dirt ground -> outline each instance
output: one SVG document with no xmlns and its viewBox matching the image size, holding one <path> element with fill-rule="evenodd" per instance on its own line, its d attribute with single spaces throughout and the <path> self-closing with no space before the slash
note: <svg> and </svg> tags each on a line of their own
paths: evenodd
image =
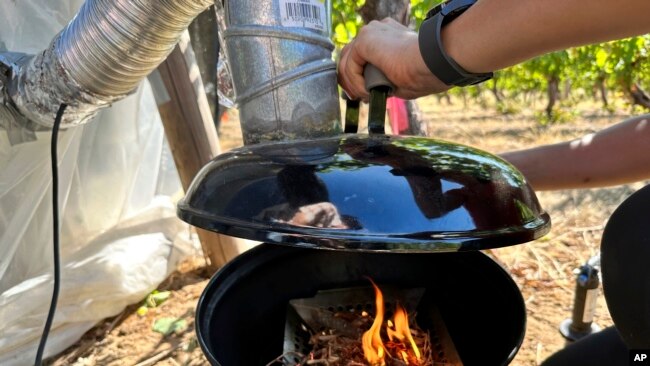
<svg viewBox="0 0 650 366">
<path fill-rule="evenodd" d="M 616 206 L 643 184 L 614 187 L 616 188 L 546 192 L 538 194 L 542 205 L 551 215 L 554 229 L 546 237 L 528 244 L 488 251 L 494 258 L 508 269 L 519 286 L 526 302 L 528 316 L 526 338 L 512 365 L 517 366 L 539 365 L 546 357 L 564 346 L 564 341 L 558 331 L 558 325 L 571 314 L 575 277 L 573 270 L 597 253 L 604 225 Z M 197 301 L 209 278 L 201 258 L 194 258 L 181 266 L 159 289 L 171 291 L 171 295 L 162 305 L 151 309 L 144 315 L 137 315 L 138 304 L 133 305 L 116 317 L 104 321 L 85 335 L 79 342 L 51 361 L 52 365 L 171 365 L 207 365 L 198 345 L 193 329 L 194 312 Z M 491 152 L 499 152 L 570 139 L 598 130 L 627 117 L 625 110 L 615 114 L 593 112 L 595 107 L 589 106 L 579 112 L 580 116 L 573 122 L 547 126 L 542 126 L 535 120 L 533 111 L 525 111 L 509 116 L 500 115 L 492 108 L 466 107 L 460 100 L 451 105 L 431 97 L 419 103 L 424 119 L 428 124 L 429 136 L 475 146 Z M 223 123 L 220 136 L 224 150 L 241 145 L 241 141 L 235 113 L 230 113 Z M 169 317 L 186 320 L 187 326 L 167 336 L 154 332 L 152 326 L 158 318 Z M 613 324 L 601 292 L 594 322 L 603 327 Z"/>
</svg>

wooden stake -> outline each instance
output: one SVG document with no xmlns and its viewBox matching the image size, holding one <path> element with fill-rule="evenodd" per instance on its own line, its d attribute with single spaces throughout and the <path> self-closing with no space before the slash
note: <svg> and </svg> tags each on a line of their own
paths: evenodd
<svg viewBox="0 0 650 366">
<path fill-rule="evenodd" d="M 203 166 L 220 153 L 220 148 L 217 133 L 193 51 L 189 42 L 189 36 L 187 32 L 169 56 L 149 78 L 153 87 L 166 136 L 170 146 L 183 188 L 187 190 L 194 177 Z M 250 242 L 196 228 L 204 252 L 214 271 L 251 246 Z"/>
</svg>

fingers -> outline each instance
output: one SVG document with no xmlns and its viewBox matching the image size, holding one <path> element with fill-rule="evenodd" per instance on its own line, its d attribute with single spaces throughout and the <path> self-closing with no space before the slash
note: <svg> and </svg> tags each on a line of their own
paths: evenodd
<svg viewBox="0 0 650 366">
<path fill-rule="evenodd" d="M 365 88 L 365 81 L 363 75 L 364 68 L 367 63 L 371 63 L 386 72 L 383 68 L 387 65 L 381 63 L 387 61 L 385 53 L 381 50 L 394 50 L 399 45 L 393 45 L 389 40 L 398 39 L 395 35 L 408 30 L 406 27 L 391 18 L 387 18 L 380 21 L 373 21 L 361 28 L 356 38 L 349 44 L 345 46 L 341 52 L 338 71 L 338 82 L 351 99 L 361 99 L 365 101 L 368 99 L 368 93 Z"/>
<path fill-rule="evenodd" d="M 344 47 L 341 54 L 341 58 L 339 62 L 339 67 L 338 78 L 339 82 L 346 93 L 352 99 L 367 99 L 367 93 L 365 90 L 365 84 L 363 76 L 363 69 L 367 62 L 364 57 L 361 56 L 359 49 L 357 46 L 358 42 L 355 40 Z"/>
<path fill-rule="evenodd" d="M 365 87 L 365 81 L 363 73 L 365 67 L 368 62 L 366 57 L 362 56 L 360 47 L 353 47 L 350 51 L 348 58 L 349 65 L 345 71 L 346 72 L 346 76 L 350 81 L 351 92 L 355 95 L 356 98 L 367 101 L 368 97 L 368 93 Z"/>
<path fill-rule="evenodd" d="M 349 99 L 354 100 L 355 98 L 352 92 L 347 79 L 344 75 L 344 71 L 347 67 L 347 60 L 349 52 L 352 46 L 352 42 L 343 48 L 341 52 L 338 67 L 337 74 L 338 82 L 341 86 L 349 98 Z"/>
</svg>

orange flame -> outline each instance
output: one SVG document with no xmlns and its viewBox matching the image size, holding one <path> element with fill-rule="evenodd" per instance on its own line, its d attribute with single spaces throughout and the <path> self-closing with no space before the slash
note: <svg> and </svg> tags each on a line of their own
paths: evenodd
<svg viewBox="0 0 650 366">
<path fill-rule="evenodd" d="M 366 360 L 373 366 L 385 366 L 385 355 L 386 351 L 382 341 L 380 333 L 384 315 L 383 295 L 380 290 L 372 280 L 370 280 L 375 290 L 376 302 L 376 311 L 377 313 L 370 329 L 363 334 L 362 339 L 362 346 Z"/>
<path fill-rule="evenodd" d="M 404 344 L 407 339 L 418 361 L 422 358 L 419 350 L 412 336 L 409 326 L 408 316 L 405 309 L 400 305 L 398 304 L 393 318 L 394 326 L 395 330 L 387 327 L 387 332 L 388 336 L 391 341 L 396 338 Z"/>
<path fill-rule="evenodd" d="M 390 341 L 389 348 L 395 352 L 397 357 L 401 357 L 407 365 L 420 365 L 421 361 L 421 354 L 414 340 L 410 330 L 407 312 L 402 306 L 398 304 L 392 321 L 388 319 L 387 324 L 386 331 Z M 365 357 L 371 366 L 383 366 L 387 363 L 385 358 L 388 352 L 381 338 L 381 328 L 384 318 L 385 311 L 383 301 L 383 295 L 381 291 L 373 281 L 369 279 L 373 286 L 375 291 L 376 301 L 376 316 L 370 329 L 362 335 L 362 345 Z M 411 355 L 406 351 L 409 347 L 413 352 Z"/>
</svg>

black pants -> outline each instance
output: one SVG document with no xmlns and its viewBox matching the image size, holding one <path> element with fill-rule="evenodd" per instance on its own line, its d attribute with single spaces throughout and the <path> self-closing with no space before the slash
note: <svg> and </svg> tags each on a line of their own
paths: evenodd
<svg viewBox="0 0 650 366">
<path fill-rule="evenodd" d="M 543 366 L 628 366 L 628 349 L 622 340 L 615 328 L 611 327 L 586 337 L 568 346 L 554 354 L 541 364 Z"/>
</svg>

